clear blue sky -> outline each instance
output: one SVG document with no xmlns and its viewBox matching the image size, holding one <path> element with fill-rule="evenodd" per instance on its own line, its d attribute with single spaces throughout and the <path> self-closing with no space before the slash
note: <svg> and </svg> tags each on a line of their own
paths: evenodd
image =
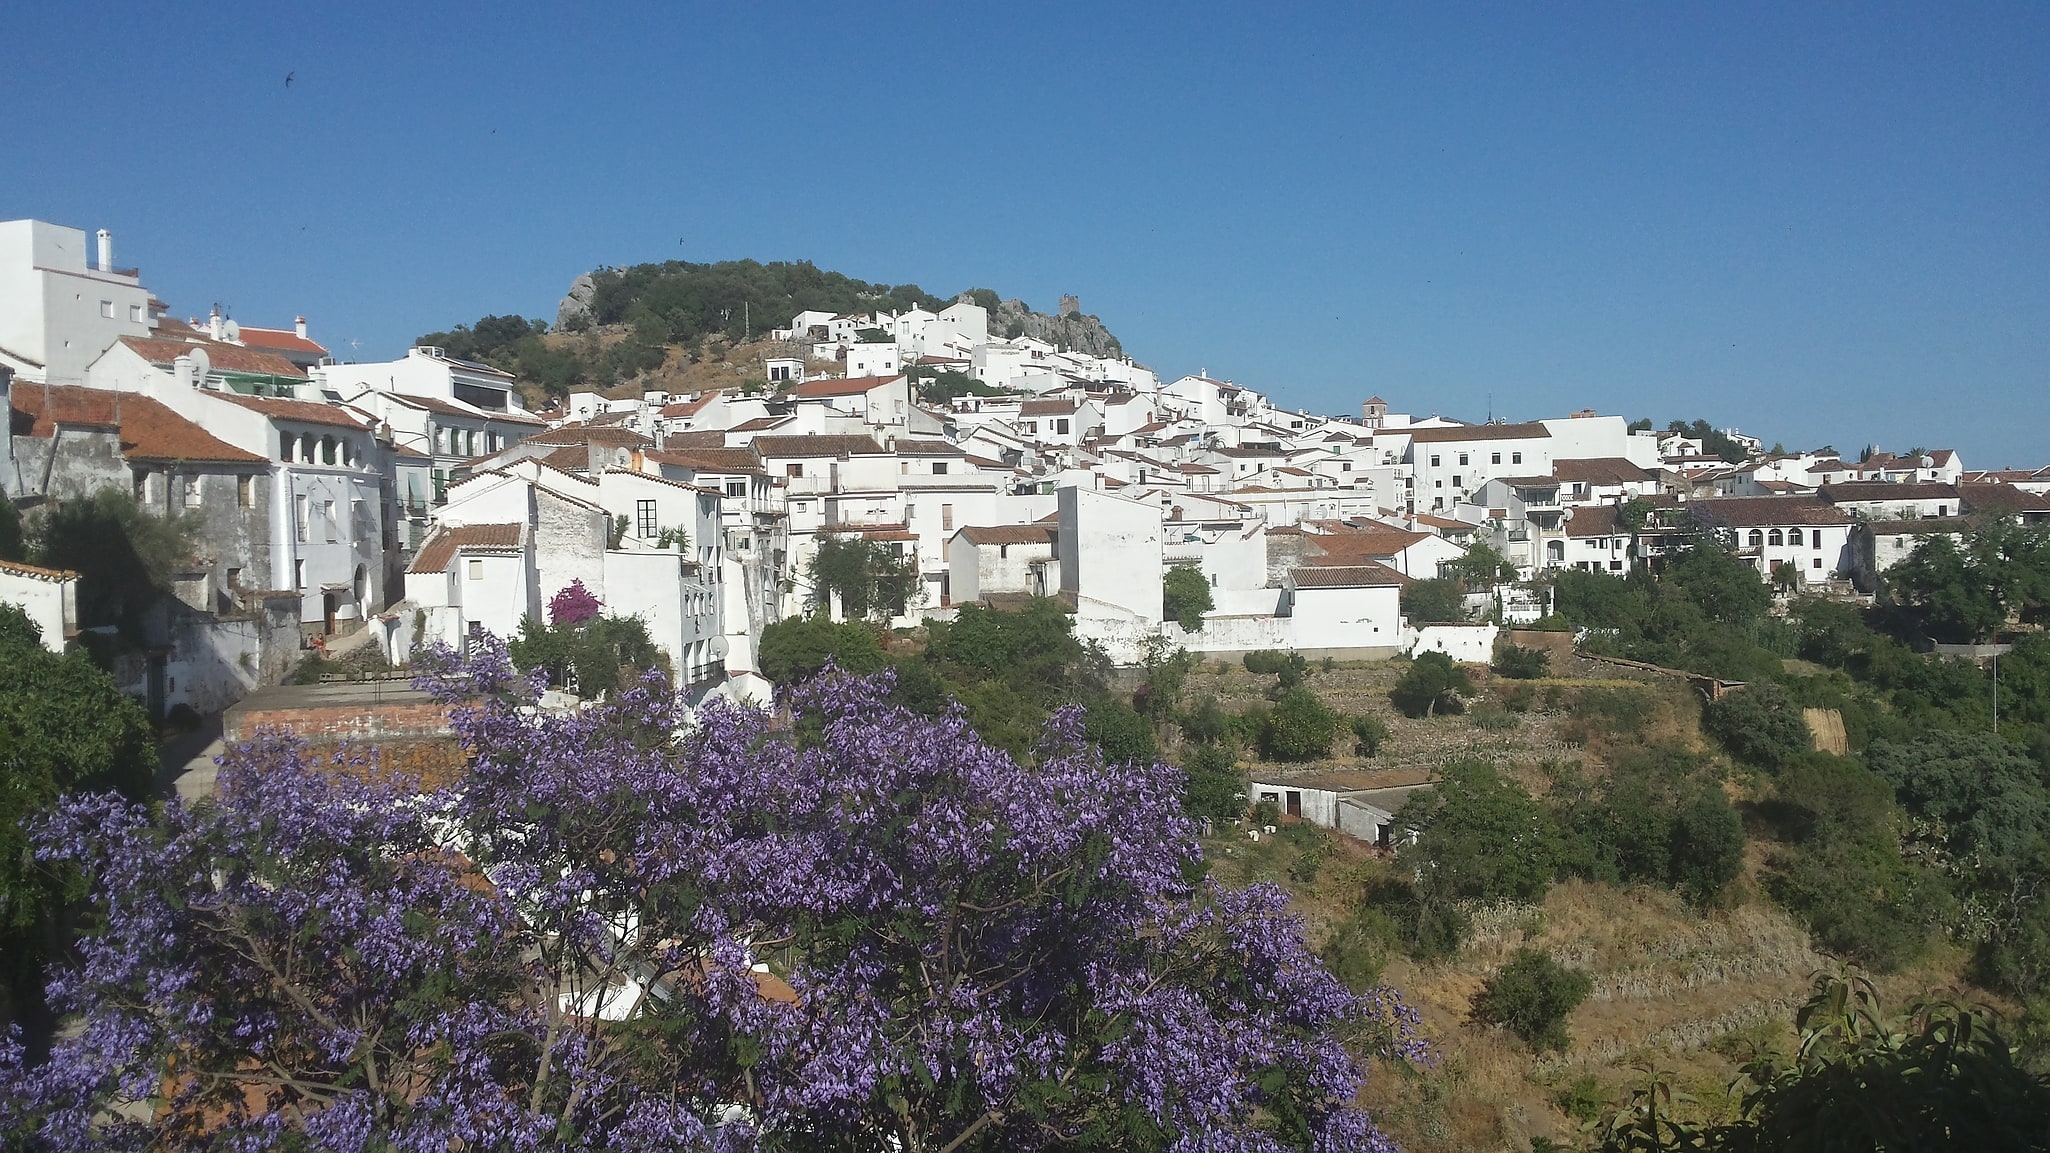
<svg viewBox="0 0 2050 1153">
<path fill-rule="evenodd" d="M 283 324 L 298 312 L 342 355 L 393 356 L 416 335 L 495 312 L 550 317 L 569 281 L 592 266 L 669 259 L 804 259 L 860 277 L 949 293 L 985 285 L 1046 310 L 1071 291 L 1163 375 L 1203 368 L 1319 411 L 1351 411 L 1371 392 L 1418 413 L 1533 418 L 1578 409 L 1734 424 L 1790 446 L 1957 446 L 1971 467 L 2050 462 L 2050 5 L 1896 5 L 801 5 L 473 5 L 451 11 L 328 4 L 138 6 L 10 3 L 0 10 L 1 213 L 115 231 L 117 254 L 181 315 L 223 300 L 245 322 Z"/>
</svg>

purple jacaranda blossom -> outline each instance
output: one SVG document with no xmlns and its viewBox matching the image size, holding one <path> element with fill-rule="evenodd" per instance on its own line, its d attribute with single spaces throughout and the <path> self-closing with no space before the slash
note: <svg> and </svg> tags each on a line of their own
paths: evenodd
<svg viewBox="0 0 2050 1153">
<path fill-rule="evenodd" d="M 721 703 L 690 716 L 658 675 L 581 711 L 536 710 L 536 688 L 491 641 L 422 660 L 423 681 L 449 704 L 470 765 L 459 783 L 431 791 L 346 754 L 324 759 L 275 734 L 229 751 L 213 800 L 152 812 L 103 797 L 73 798 L 36 833 L 41 852 L 91 877 L 98 927 L 50 993 L 77 1024 L 35 1069 L 0 1045 L 0 1134 L 24 1149 L 191 1147 L 434 1150 L 1185 1150 L 1384 1149 L 1388 1144 L 1354 1103 L 1367 1058 L 1416 1059 L 1415 1016 L 1388 990 L 1351 994 L 1312 955 L 1278 888 L 1227 889 L 1202 880 L 1202 855 L 1171 766 L 1105 763 L 1071 710 L 1054 716 L 1032 756 L 1021 760 L 981 742 L 958 709 L 930 718 L 888 704 L 889 680 L 828 673 L 790 695 L 786 717 Z"/>
</svg>

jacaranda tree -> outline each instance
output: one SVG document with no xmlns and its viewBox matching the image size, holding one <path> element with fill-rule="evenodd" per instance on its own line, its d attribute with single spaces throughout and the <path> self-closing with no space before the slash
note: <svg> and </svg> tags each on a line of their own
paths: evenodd
<svg viewBox="0 0 2050 1153">
<path fill-rule="evenodd" d="M 52 994 L 78 1022 L 40 1067 L 0 1054 L 0 1139 L 10 1147 L 638 1150 L 1349 1150 L 1389 1148 L 1353 1101 L 1367 1056 L 1416 1057 L 1413 1015 L 1385 990 L 1352 995 L 1316 962 L 1276 888 L 1231 891 L 1204 883 L 1178 770 L 1145 763 L 1108 764 L 1083 740 L 1076 710 L 1058 712 L 1031 758 L 1016 759 L 981 742 L 956 710 L 928 718 L 887 704 L 888 679 L 826 675 L 791 693 L 787 728 L 763 713 L 716 705 L 688 719 L 658 676 L 581 713 L 539 713 L 500 649 L 486 648 L 461 666 L 445 655 L 433 685 L 452 702 L 471 766 L 461 782 L 436 792 L 269 737 L 229 753 L 215 801 L 152 813 L 110 798 L 76 798 L 39 831 L 45 858 L 75 862 L 92 881 L 100 927 Z"/>
</svg>

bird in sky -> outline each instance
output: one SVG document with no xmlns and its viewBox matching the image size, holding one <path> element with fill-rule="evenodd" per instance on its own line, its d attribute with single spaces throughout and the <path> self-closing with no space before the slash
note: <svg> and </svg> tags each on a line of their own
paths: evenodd
<svg viewBox="0 0 2050 1153">
<path fill-rule="evenodd" d="M 288 72 L 284 80 L 284 85 L 287 89 L 292 86 L 295 76 L 295 72 Z"/>
</svg>

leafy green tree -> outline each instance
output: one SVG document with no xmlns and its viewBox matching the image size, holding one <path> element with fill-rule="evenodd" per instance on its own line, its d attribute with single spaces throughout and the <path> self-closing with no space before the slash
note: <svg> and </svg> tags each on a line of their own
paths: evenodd
<svg viewBox="0 0 2050 1153">
<path fill-rule="evenodd" d="M 1447 766 L 1435 787 L 1413 793 L 1398 815 L 1398 824 L 1416 836 L 1400 853 L 1401 864 L 1417 876 L 1417 889 L 1428 901 L 1538 902 L 1550 887 L 1563 855 L 1558 832 L 1548 812 L 1517 783 L 1501 774 L 1491 762 L 1467 760 Z"/>
<path fill-rule="evenodd" d="M 834 596 L 838 597 L 840 611 L 849 618 L 883 620 L 906 613 L 921 588 L 914 555 L 897 551 L 890 543 L 853 536 L 821 536 L 808 566 L 813 612 L 829 610 Z"/>
<path fill-rule="evenodd" d="M 1738 1119 L 1707 1134 L 1706 1147 L 1738 1153 L 1966 1149 L 2040 1150 L 2050 1147 L 2050 1083 L 2020 1067 L 1991 1014 L 1941 1002 L 1923 1003 L 1899 1019 L 1885 1014 L 1873 983 L 1861 975 L 1820 974 L 1811 996 L 1795 1016 L 1801 1043 L 1791 1059 L 1767 1053 L 1743 1067 L 1747 1083 Z"/>
<path fill-rule="evenodd" d="M 1565 1026 L 1567 1016 L 1592 992 L 1592 978 L 1582 970 L 1566 968 L 1538 949 L 1520 947 L 1507 965 L 1486 980 L 1470 1002 L 1470 1017 L 1478 1023 L 1506 1028 L 1537 1052 L 1566 1049 L 1571 1044 Z"/>
<path fill-rule="evenodd" d="M 1665 574 L 1710 620 L 1726 625 L 1750 622 L 1764 615 L 1771 605 L 1771 592 L 1754 567 L 1724 549 L 1702 542 L 1668 564 Z"/>
<path fill-rule="evenodd" d="M 1948 919 L 1955 900 L 1941 875 L 1903 859 L 1898 848 L 1904 822 L 1887 781 L 1850 759 L 1811 752 L 1783 766 L 1774 782 L 1773 808 L 1788 848 L 1772 856 L 1766 890 L 1804 920 L 1822 947 L 1880 970 L 1892 970 L 1913 961 L 1925 948 L 1934 928 Z"/>
<path fill-rule="evenodd" d="M 1238 766 L 1237 759 L 1228 748 L 1217 744 L 1198 745 L 1189 753 L 1184 764 L 1187 780 L 1183 806 L 1191 816 L 1221 824 L 1233 822 L 1243 816 L 1246 806 L 1246 780 Z"/>
<path fill-rule="evenodd" d="M 1503 581 L 1515 581 L 1519 575 L 1517 567 L 1489 543 L 1483 541 L 1472 544 L 1460 557 L 1440 564 L 1440 576 L 1455 580 L 1465 589 L 1484 588 Z"/>
<path fill-rule="evenodd" d="M 1307 688 L 1295 688 L 1282 694 L 1269 715 L 1261 743 L 1263 751 L 1269 758 L 1285 761 L 1306 761 L 1326 756 L 1339 727 L 1340 717 Z"/>
<path fill-rule="evenodd" d="M 1105 760 L 1115 764 L 1136 763 L 1147 764 L 1158 760 L 1158 751 L 1151 723 L 1128 705 L 1119 700 L 1106 696 L 1089 704 L 1084 710 L 1083 725 L 1084 735 L 1101 749 Z"/>
<path fill-rule="evenodd" d="M 79 572 L 78 614 L 81 627 L 118 625 L 133 638 L 139 636 L 141 614 L 169 591 L 173 577 L 191 558 L 191 528 L 181 517 L 156 515 L 144 509 L 126 492 L 108 487 L 86 498 L 58 502 L 40 516 L 35 527 L 37 561 L 46 567 Z"/>
<path fill-rule="evenodd" d="M 46 1044 L 52 1024 L 43 1002 L 42 965 L 57 946 L 57 913 L 67 899 L 67 877 L 38 866 L 31 855 L 28 838 L 31 823 L 67 793 L 114 791 L 138 801 L 150 795 L 156 768 L 156 749 L 149 723 L 139 704 L 121 693 L 113 679 L 79 650 L 60 656 L 43 647 L 37 626 L 16 605 L 0 603 L 0 958 L 0 1028 L 9 1020 L 24 1024 L 34 1047 Z"/>
<path fill-rule="evenodd" d="M 1920 543 L 1908 557 L 1891 568 L 1885 578 L 1887 587 L 1906 612 L 1935 640 L 1956 643 L 1970 643 L 1986 639 L 2007 619 L 1997 588 L 1972 563 L 1970 557 L 1946 536 L 1934 536 Z"/>
<path fill-rule="evenodd" d="M 508 654 L 521 669 L 544 669 L 550 684 L 595 699 L 632 685 L 648 669 L 669 671 L 667 658 L 650 638 L 645 621 L 638 617 L 598 616 L 576 622 L 545 626 L 530 614 L 523 618 L 519 634 L 508 644 Z"/>
<path fill-rule="evenodd" d="M 1456 623 L 1465 619 L 1461 588 L 1458 581 L 1448 577 L 1414 580 L 1403 586 L 1399 597 L 1401 610 L 1412 624 Z"/>
<path fill-rule="evenodd" d="M 1703 708 L 1703 725 L 1735 758 L 1773 771 L 1813 748 L 1813 739 L 1802 710 L 1777 684 L 1755 684 L 1727 693 Z"/>
<path fill-rule="evenodd" d="M 1934 822 L 1942 829 L 1949 850 L 1958 859 L 2020 860 L 2041 843 L 2050 840 L 2050 789 L 2038 764 L 2011 744 L 1984 733 L 1940 732 L 1904 742 L 1875 741 L 1866 753 L 1867 767 L 1892 786 L 1899 801 L 1909 812 Z"/>
<path fill-rule="evenodd" d="M 830 661 L 843 671 L 863 676 L 881 670 L 887 663 L 873 627 L 861 622 L 836 623 L 819 616 L 787 618 L 764 627 L 757 645 L 757 663 L 762 675 L 780 687 L 796 684 L 817 675 Z"/>
<path fill-rule="evenodd" d="M 1185 632 L 1194 632 L 1202 628 L 1202 615 L 1212 610 L 1214 605 L 1209 583 L 1199 567 L 1193 564 L 1177 564 L 1169 569 L 1163 579 L 1163 614 L 1165 619 L 1176 621 Z"/>
<path fill-rule="evenodd" d="M 1442 652 L 1427 652 L 1418 655 L 1390 693 L 1390 699 L 1403 714 L 1415 718 L 1427 717 L 1442 712 L 1457 713 L 1464 708 L 1460 697 L 1474 693 L 1467 671 Z"/>
</svg>

